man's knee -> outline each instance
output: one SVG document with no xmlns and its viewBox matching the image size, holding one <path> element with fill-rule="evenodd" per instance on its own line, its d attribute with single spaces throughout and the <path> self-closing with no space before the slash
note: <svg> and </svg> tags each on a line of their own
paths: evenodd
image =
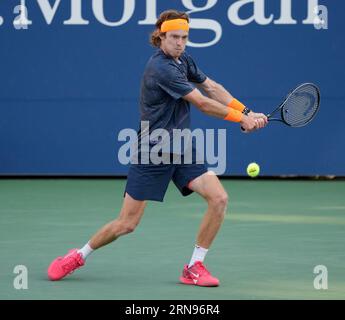
<svg viewBox="0 0 345 320">
<path fill-rule="evenodd" d="M 134 232 L 140 221 L 143 213 L 143 209 L 139 210 L 137 210 L 129 212 L 125 212 L 127 213 L 122 212 L 118 220 L 119 220 L 120 227 L 121 231 L 122 234 L 126 234 Z"/>
<path fill-rule="evenodd" d="M 119 219 L 114 221 L 114 226 L 113 228 L 114 234 L 121 235 L 128 234 L 134 232 L 139 223 L 139 221 L 132 221 L 121 218 Z"/>
<path fill-rule="evenodd" d="M 214 195 L 211 197 L 210 197 L 208 202 L 210 206 L 211 206 L 219 213 L 223 215 L 224 215 L 228 204 L 228 194 L 225 192 L 221 192 L 221 193 Z"/>
<path fill-rule="evenodd" d="M 138 224 L 139 223 L 134 223 L 128 222 L 130 223 L 124 223 L 123 226 L 124 231 L 126 234 L 134 232 Z"/>
</svg>

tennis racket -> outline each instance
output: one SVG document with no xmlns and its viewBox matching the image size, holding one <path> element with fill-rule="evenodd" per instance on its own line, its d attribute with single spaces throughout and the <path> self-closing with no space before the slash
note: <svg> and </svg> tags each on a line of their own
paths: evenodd
<svg viewBox="0 0 345 320">
<path fill-rule="evenodd" d="M 320 90 L 315 84 L 311 83 L 305 83 L 300 85 L 293 90 L 288 94 L 283 102 L 273 111 L 267 115 L 268 121 L 276 121 L 281 122 L 288 126 L 293 127 L 302 127 L 306 125 L 311 122 L 317 113 L 319 109 L 320 103 Z"/>
</svg>

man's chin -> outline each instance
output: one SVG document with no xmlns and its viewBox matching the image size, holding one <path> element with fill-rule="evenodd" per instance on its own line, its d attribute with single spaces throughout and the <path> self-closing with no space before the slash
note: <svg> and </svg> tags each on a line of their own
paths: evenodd
<svg viewBox="0 0 345 320">
<path fill-rule="evenodd" d="M 176 51 L 176 57 L 178 58 L 183 54 L 184 50 L 178 50 L 180 51 Z"/>
</svg>

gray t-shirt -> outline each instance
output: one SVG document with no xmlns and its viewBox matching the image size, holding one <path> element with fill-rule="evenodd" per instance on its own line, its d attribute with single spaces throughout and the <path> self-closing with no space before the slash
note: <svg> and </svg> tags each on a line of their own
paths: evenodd
<svg viewBox="0 0 345 320">
<path fill-rule="evenodd" d="M 163 140 L 167 143 L 172 141 L 173 129 L 190 129 L 190 105 L 188 101 L 181 98 L 191 92 L 195 87 L 192 83 L 201 83 L 206 80 L 206 76 L 197 66 L 190 55 L 185 52 L 180 57 L 178 62 L 171 57 L 167 55 L 159 48 L 149 60 L 146 66 L 141 83 L 140 104 L 140 119 L 142 123 L 139 132 L 139 136 L 142 142 L 150 133 L 150 147 Z M 163 137 L 159 135 L 160 132 L 169 133 L 169 137 Z M 151 134 L 155 130 L 156 135 Z M 146 121 L 143 127 L 143 121 Z"/>
</svg>

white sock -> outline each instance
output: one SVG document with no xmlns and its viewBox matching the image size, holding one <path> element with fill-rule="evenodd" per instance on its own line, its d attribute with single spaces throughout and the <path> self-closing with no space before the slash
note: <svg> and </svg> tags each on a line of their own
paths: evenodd
<svg viewBox="0 0 345 320">
<path fill-rule="evenodd" d="M 91 248 L 89 244 L 89 241 L 84 247 L 78 250 L 78 253 L 81 253 L 84 260 L 95 250 Z"/>
<path fill-rule="evenodd" d="M 200 261 L 203 262 L 208 251 L 208 249 L 203 248 L 197 245 L 195 245 L 195 246 L 191 260 L 188 267 L 190 268 L 196 261 Z"/>
</svg>

